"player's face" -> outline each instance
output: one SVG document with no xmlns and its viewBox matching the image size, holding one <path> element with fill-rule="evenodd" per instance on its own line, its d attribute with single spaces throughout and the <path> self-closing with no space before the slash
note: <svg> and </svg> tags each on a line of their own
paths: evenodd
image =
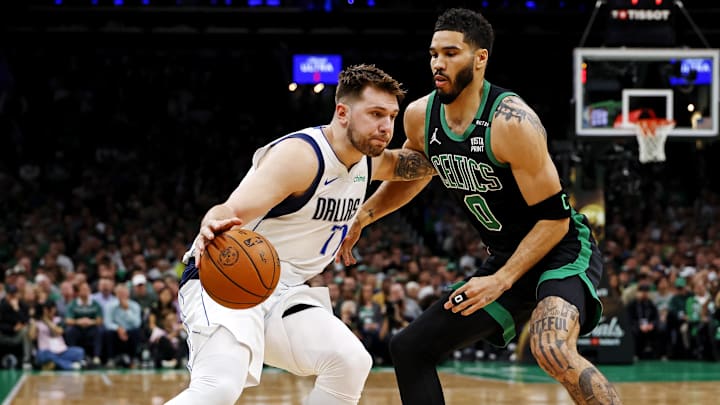
<svg viewBox="0 0 720 405">
<path fill-rule="evenodd" d="M 397 99 L 394 95 L 369 87 L 364 90 L 362 98 L 352 104 L 350 108 L 347 131 L 347 135 L 354 148 L 366 155 L 374 157 L 380 155 L 387 146 L 392 138 L 395 120 L 400 111 Z"/>
<path fill-rule="evenodd" d="M 429 51 L 431 58 L 430 64 L 433 75 L 435 87 L 440 101 L 445 104 L 452 103 L 458 96 L 474 79 L 474 54 L 468 45 L 464 42 L 462 33 L 451 31 L 439 31 L 434 34 Z"/>
</svg>

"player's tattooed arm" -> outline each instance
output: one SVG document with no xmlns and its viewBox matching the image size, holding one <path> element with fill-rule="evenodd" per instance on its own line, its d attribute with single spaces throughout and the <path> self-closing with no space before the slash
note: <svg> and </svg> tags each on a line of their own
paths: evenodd
<svg viewBox="0 0 720 405">
<path fill-rule="evenodd" d="M 534 127 L 537 132 L 547 138 L 546 131 L 539 118 L 531 108 L 518 97 L 511 96 L 509 97 L 505 97 L 495 111 L 494 119 L 503 118 L 507 121 L 511 121 L 515 120 L 519 123 L 527 121 Z"/>
<path fill-rule="evenodd" d="M 424 178 L 434 175 L 436 172 L 433 166 L 423 153 L 410 149 L 401 149 L 399 151 L 394 172 L 396 178 L 404 180 L 412 180 Z"/>
</svg>

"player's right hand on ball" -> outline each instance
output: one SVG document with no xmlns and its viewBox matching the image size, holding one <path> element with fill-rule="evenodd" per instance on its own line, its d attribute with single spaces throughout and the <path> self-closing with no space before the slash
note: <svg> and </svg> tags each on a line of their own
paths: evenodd
<svg viewBox="0 0 720 405">
<path fill-rule="evenodd" d="M 352 252 L 352 249 L 359 239 L 361 234 L 362 228 L 358 221 L 354 221 L 340 247 L 336 255 L 335 260 L 336 264 L 342 261 L 346 267 L 357 262 Z"/>
<path fill-rule="evenodd" d="M 235 217 L 216 221 L 215 219 L 207 221 L 200 229 L 198 236 L 196 237 L 192 247 L 195 260 L 195 265 L 198 269 L 200 266 L 200 259 L 205 249 L 205 247 L 210 241 L 214 239 L 215 235 L 222 233 L 232 228 L 232 227 L 242 225 L 243 222 L 240 218 Z"/>
</svg>

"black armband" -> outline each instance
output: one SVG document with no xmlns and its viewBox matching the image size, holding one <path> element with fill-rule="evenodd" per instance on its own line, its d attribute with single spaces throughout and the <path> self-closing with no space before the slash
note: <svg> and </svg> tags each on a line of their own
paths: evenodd
<svg viewBox="0 0 720 405">
<path fill-rule="evenodd" d="M 547 219 L 548 220 L 553 220 L 567 218 L 571 217 L 571 208 L 567 194 L 563 191 L 561 191 L 536 204 L 529 207 L 531 214 L 531 216 L 539 220 Z"/>
</svg>

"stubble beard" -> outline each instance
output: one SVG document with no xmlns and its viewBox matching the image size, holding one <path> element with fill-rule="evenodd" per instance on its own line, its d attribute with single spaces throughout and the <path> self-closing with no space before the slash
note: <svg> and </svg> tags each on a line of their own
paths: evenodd
<svg viewBox="0 0 720 405">
<path fill-rule="evenodd" d="M 473 63 L 471 60 L 466 66 L 466 67 L 459 71 L 452 83 L 451 88 L 449 92 L 444 92 L 440 89 L 437 89 L 439 99 L 441 103 L 448 104 L 452 103 L 467 86 L 472 82 L 474 77 Z"/>
</svg>

